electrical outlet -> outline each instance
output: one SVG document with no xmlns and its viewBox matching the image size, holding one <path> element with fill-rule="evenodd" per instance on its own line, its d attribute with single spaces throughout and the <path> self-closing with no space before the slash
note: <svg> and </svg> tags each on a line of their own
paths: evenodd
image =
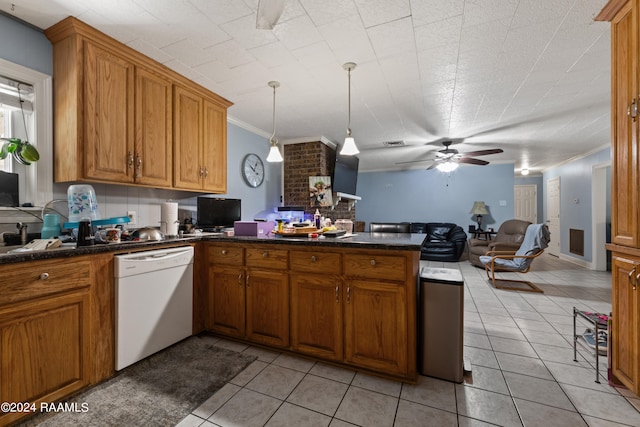
<svg viewBox="0 0 640 427">
<path fill-rule="evenodd" d="M 130 220 L 128 224 L 130 226 L 135 225 L 137 222 L 137 215 L 136 211 L 128 211 L 127 214 Z"/>
</svg>

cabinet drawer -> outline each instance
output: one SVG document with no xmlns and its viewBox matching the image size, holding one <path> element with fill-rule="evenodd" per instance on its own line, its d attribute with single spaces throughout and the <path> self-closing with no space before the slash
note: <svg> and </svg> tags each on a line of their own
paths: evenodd
<svg viewBox="0 0 640 427">
<path fill-rule="evenodd" d="M 267 248 L 247 248 L 246 253 L 246 267 L 258 267 L 270 269 L 287 269 L 288 265 L 288 251 L 286 250 Z"/>
<path fill-rule="evenodd" d="M 0 305 L 31 299 L 90 285 L 90 264 L 88 260 L 79 261 L 75 259 L 67 263 L 57 260 L 30 262 L 1 266 L 0 273 L 2 280 L 0 287 Z"/>
<path fill-rule="evenodd" d="M 338 253 L 325 252 L 319 251 L 291 251 L 290 255 L 291 261 L 291 270 L 301 272 L 308 272 L 328 274 L 340 274 L 341 266 L 341 255 Z"/>
<path fill-rule="evenodd" d="M 344 265 L 345 275 L 352 277 L 358 277 L 376 279 L 406 281 L 406 258 L 401 256 L 389 256 L 374 254 L 355 254 L 344 256 Z"/>
<path fill-rule="evenodd" d="M 243 261 L 244 250 L 242 247 L 235 245 L 213 245 L 208 247 L 209 258 L 209 262 L 218 265 L 228 265 L 239 266 L 243 265 Z"/>
</svg>

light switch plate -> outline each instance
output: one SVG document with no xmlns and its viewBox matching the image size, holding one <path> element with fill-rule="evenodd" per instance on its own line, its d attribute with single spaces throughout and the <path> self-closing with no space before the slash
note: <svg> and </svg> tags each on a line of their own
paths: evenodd
<svg viewBox="0 0 640 427">
<path fill-rule="evenodd" d="M 499 206 L 507 206 L 507 201 L 505 200 L 500 200 L 499 202 Z"/>
</svg>

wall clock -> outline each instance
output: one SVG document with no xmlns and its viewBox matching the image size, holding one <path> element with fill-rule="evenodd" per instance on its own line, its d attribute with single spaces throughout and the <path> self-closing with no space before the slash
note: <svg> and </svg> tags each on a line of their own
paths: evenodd
<svg viewBox="0 0 640 427">
<path fill-rule="evenodd" d="M 242 170 L 242 174 L 245 181 L 249 186 L 254 188 L 258 187 L 263 183 L 265 174 L 264 166 L 262 161 L 259 156 L 253 153 L 248 153 L 244 158 L 241 165 Z"/>
</svg>

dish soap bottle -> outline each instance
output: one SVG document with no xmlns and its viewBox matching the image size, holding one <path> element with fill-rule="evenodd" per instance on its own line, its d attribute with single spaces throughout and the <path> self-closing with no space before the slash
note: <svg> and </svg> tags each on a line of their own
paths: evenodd
<svg viewBox="0 0 640 427">
<path fill-rule="evenodd" d="M 320 225 L 321 220 L 321 216 L 318 209 L 316 209 L 314 216 L 314 224 L 316 229 L 320 229 L 321 227 L 321 223 Z"/>
</svg>

